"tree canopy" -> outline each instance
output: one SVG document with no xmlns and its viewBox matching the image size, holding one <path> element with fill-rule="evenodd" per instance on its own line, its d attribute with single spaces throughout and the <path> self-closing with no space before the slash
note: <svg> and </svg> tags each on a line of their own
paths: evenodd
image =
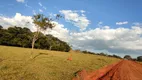
<svg viewBox="0 0 142 80">
<path fill-rule="evenodd" d="M 31 32 L 30 29 L 24 27 L 24 28 L 13 26 L 15 27 L 10 27 L 7 29 L 3 29 L 1 25 L 0 32 L 0 45 L 13 46 L 21 47 L 30 48 L 33 46 L 31 45 L 32 43 L 33 36 L 35 32 Z M 53 35 L 44 35 L 43 33 L 39 32 L 39 36 L 38 39 L 35 44 L 35 48 L 40 49 L 54 50 L 59 51 L 66 51 L 66 52 L 70 51 L 71 48 L 70 47 L 66 42 L 62 41 L 57 38 L 52 36 Z"/>
<path fill-rule="evenodd" d="M 126 55 L 125 54 L 124 59 L 131 60 L 132 60 L 132 57 L 130 55 Z"/>
<path fill-rule="evenodd" d="M 138 56 L 137 59 L 137 61 L 141 61 L 142 63 L 142 56 Z"/>
</svg>

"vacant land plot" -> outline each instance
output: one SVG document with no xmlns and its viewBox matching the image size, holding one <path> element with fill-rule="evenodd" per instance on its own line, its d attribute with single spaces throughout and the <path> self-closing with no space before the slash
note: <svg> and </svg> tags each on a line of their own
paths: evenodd
<svg viewBox="0 0 142 80">
<path fill-rule="evenodd" d="M 30 55 L 31 49 L 26 48 L 10 47 L 4 46 L 0 46 L 0 80 L 70 80 L 74 77 L 76 72 L 83 69 L 86 69 L 87 71 L 96 70 L 106 65 L 119 61 L 119 59 L 107 57 L 95 55 L 78 53 L 76 52 L 64 52 L 52 51 L 35 49 L 34 52 L 34 59 L 30 59 Z M 70 54 L 72 54 L 72 61 L 68 61 L 67 59 Z"/>
</svg>

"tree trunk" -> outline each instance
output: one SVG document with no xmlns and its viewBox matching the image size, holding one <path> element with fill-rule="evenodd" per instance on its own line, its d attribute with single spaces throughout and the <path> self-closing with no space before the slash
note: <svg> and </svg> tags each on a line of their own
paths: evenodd
<svg viewBox="0 0 142 80">
<path fill-rule="evenodd" d="M 52 48 L 52 46 L 50 46 L 49 50 L 53 49 Z"/>
<path fill-rule="evenodd" d="M 33 53 L 35 41 L 35 38 L 33 38 L 32 43 L 32 49 L 31 54 L 31 58 L 33 58 Z"/>
<path fill-rule="evenodd" d="M 37 32 L 34 36 L 32 42 L 32 49 L 31 54 L 31 58 L 33 58 L 33 53 L 35 42 L 38 38 L 38 36 L 39 32 Z"/>
<path fill-rule="evenodd" d="M 32 45 L 31 56 L 31 60 L 33 57 L 33 53 L 35 42 L 38 38 L 38 37 L 40 30 L 39 28 L 36 33 L 35 33 L 32 41 Z"/>
</svg>

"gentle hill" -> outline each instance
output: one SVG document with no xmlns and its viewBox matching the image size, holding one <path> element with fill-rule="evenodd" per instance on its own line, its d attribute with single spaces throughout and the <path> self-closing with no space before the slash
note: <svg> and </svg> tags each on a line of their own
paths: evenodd
<svg viewBox="0 0 142 80">
<path fill-rule="evenodd" d="M 76 52 L 60 52 L 56 51 L 42 50 L 36 49 L 34 50 L 34 54 L 35 58 L 31 60 L 30 59 L 30 55 L 31 49 L 29 48 L 10 47 L 6 46 L 0 46 L 0 76 L 1 76 L 0 80 L 71 80 L 75 75 L 77 71 L 84 69 L 88 70 L 86 71 L 96 70 L 105 66 L 109 64 L 115 63 L 115 62 L 119 61 L 119 59 L 102 56 L 97 55 L 85 54 L 80 53 Z M 68 61 L 67 59 L 70 54 L 72 54 L 72 61 Z"/>
</svg>

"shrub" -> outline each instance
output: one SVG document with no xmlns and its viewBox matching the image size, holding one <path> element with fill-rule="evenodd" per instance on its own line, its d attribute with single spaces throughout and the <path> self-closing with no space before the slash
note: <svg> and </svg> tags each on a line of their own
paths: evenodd
<svg viewBox="0 0 142 80">
<path fill-rule="evenodd" d="M 130 55 L 126 55 L 125 54 L 124 59 L 131 60 L 132 60 L 131 56 Z"/>
<path fill-rule="evenodd" d="M 138 56 L 137 59 L 137 61 L 142 61 L 142 56 Z"/>
</svg>

